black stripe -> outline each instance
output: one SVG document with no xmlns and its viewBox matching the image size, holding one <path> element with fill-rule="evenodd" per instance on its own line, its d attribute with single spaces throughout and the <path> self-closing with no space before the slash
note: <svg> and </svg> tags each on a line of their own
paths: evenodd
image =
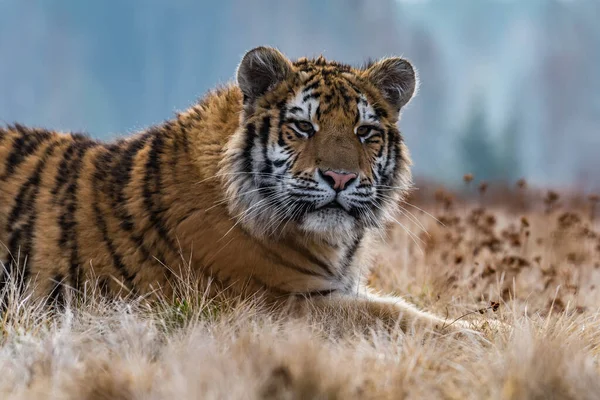
<svg viewBox="0 0 600 400">
<path fill-rule="evenodd" d="M 360 112 L 357 108 L 354 120 L 354 125 L 356 126 L 360 120 Z"/>
<path fill-rule="evenodd" d="M 57 175 L 61 174 L 60 167 L 56 177 L 55 182 L 62 181 L 61 187 L 65 186 L 61 199 L 57 201 L 60 208 L 62 208 L 62 212 L 58 220 L 59 225 L 61 229 L 59 244 L 62 249 L 66 250 L 70 239 L 74 234 L 75 225 L 74 214 L 77 208 L 76 201 L 79 175 L 83 158 L 88 149 L 97 144 L 92 142 L 75 144 L 76 152 L 72 157 L 68 163 L 67 170 L 63 171 L 64 177 L 61 178 Z M 54 195 L 59 194 L 58 189 Z"/>
<path fill-rule="evenodd" d="M 191 127 L 189 122 L 185 122 L 179 118 L 177 121 L 180 132 L 180 134 L 176 135 L 174 139 L 175 141 L 180 142 L 184 155 L 189 153 L 189 130 Z M 197 108 L 194 108 L 194 116 L 193 120 L 197 123 L 199 121 L 203 119 L 202 115 Z"/>
<path fill-rule="evenodd" d="M 361 93 L 360 89 L 347 77 L 343 75 L 340 75 L 346 82 L 354 91 L 357 95 L 360 95 Z"/>
<path fill-rule="evenodd" d="M 101 277 L 98 282 L 99 292 L 100 290 L 100 295 L 103 297 L 107 297 L 109 294 L 109 278 L 105 277 Z"/>
<path fill-rule="evenodd" d="M 386 132 L 382 132 L 382 135 L 380 136 L 381 142 L 381 146 L 379 146 L 379 149 L 376 156 L 377 158 L 381 158 L 383 155 L 383 151 L 385 150 L 385 146 L 386 142 L 385 140 L 386 136 L 389 140 L 389 134 Z M 388 150 L 389 152 L 389 147 Z"/>
<path fill-rule="evenodd" d="M 262 124 L 260 129 L 259 136 L 262 148 L 263 153 L 264 163 L 263 167 L 261 171 L 263 173 L 268 174 L 272 172 L 272 164 L 268 157 L 268 141 L 270 132 L 271 124 L 271 119 L 268 115 L 262 118 Z"/>
<path fill-rule="evenodd" d="M 319 88 L 320 84 L 320 80 L 318 79 L 311 83 L 310 83 L 303 89 L 302 93 L 305 93 L 311 90 Z"/>
<path fill-rule="evenodd" d="M 279 111 L 278 130 L 278 145 L 282 147 L 287 147 L 286 143 L 283 138 L 283 132 L 282 127 L 285 122 L 285 118 L 286 110 L 285 106 L 282 106 Z"/>
<path fill-rule="evenodd" d="M 221 278 L 218 276 L 218 272 L 214 272 L 212 269 L 213 264 L 212 260 L 207 263 L 204 259 L 200 261 L 200 268 L 196 269 L 203 277 L 210 281 L 210 285 L 217 285 L 220 291 L 231 290 L 232 286 L 232 278 Z M 209 283 L 208 281 L 204 283 Z"/>
<path fill-rule="evenodd" d="M 130 275 L 121 255 L 117 251 L 108 233 L 106 221 L 98 201 L 101 196 L 101 192 L 99 189 L 99 184 L 102 178 L 101 173 L 94 173 L 92 184 L 93 198 L 92 208 L 94 212 L 96 225 L 100 232 L 101 232 L 104 243 L 107 248 L 112 260 L 114 266 L 123 278 L 126 286 L 131 289 L 134 287 L 135 274 Z M 112 155 L 109 149 L 97 158 L 94 164 L 95 172 L 102 171 L 107 164 L 111 159 Z"/>
<path fill-rule="evenodd" d="M 348 93 L 348 89 L 343 85 L 341 84 L 336 86 L 339 92 L 343 99 L 342 106 L 342 107 L 345 111 L 349 111 L 349 105 L 352 100 L 352 96 Z"/>
<path fill-rule="evenodd" d="M 290 296 L 306 298 L 317 297 L 322 297 L 330 295 L 338 291 L 339 290 L 335 288 L 302 292 L 291 291 L 270 285 L 265 282 L 259 278 L 253 275 L 252 280 L 263 290 L 279 297 L 290 297 Z"/>
<path fill-rule="evenodd" d="M 287 160 L 275 160 L 271 163 L 277 168 L 279 168 L 285 164 Z"/>
<path fill-rule="evenodd" d="M 73 157 L 82 146 L 87 146 L 93 143 L 90 139 L 82 135 L 72 134 L 71 136 L 72 142 L 63 153 L 61 162 L 59 165 L 58 171 L 55 178 L 55 184 L 50 193 L 54 196 L 54 204 L 58 204 L 57 194 L 64 187 L 71 176 L 71 172 L 73 171 Z"/>
<path fill-rule="evenodd" d="M 378 103 L 374 103 L 372 106 L 377 116 L 380 120 L 382 119 L 386 119 L 388 118 L 388 114 L 386 110 Z"/>
<path fill-rule="evenodd" d="M 203 207 L 194 207 L 188 210 L 187 210 L 185 215 L 181 217 L 179 217 L 175 225 L 176 226 L 178 226 L 186 220 L 190 218 L 191 216 L 200 211 L 204 211 L 206 209 Z"/>
<path fill-rule="evenodd" d="M 119 158 L 110 171 L 112 178 L 111 186 L 109 188 L 109 192 L 112 198 L 112 203 L 115 214 L 120 221 L 120 227 L 128 232 L 133 232 L 133 218 L 126 208 L 126 197 L 125 192 L 131 181 L 131 175 L 135 157 L 144 147 L 152 135 L 148 133 L 138 138 L 133 139 L 123 151 L 119 154 Z"/>
<path fill-rule="evenodd" d="M 9 269 L 10 265 L 9 262 L 11 261 L 6 262 L 2 259 L 0 266 L 0 317 L 8 307 L 9 289 L 10 288 L 6 288 L 10 278 L 10 274 Z M 10 258 L 10 254 L 8 257 Z"/>
<path fill-rule="evenodd" d="M 150 220 L 153 226 L 158 232 L 161 237 L 169 244 L 174 244 L 170 239 L 160 215 L 164 210 L 159 207 L 157 209 L 157 204 L 154 200 L 156 195 L 161 196 L 161 162 L 160 158 L 163 151 L 164 140 L 161 134 L 157 133 L 153 138 L 145 167 L 145 174 L 143 180 L 143 194 L 144 204 Z M 151 187 L 153 184 L 154 188 Z"/>
<path fill-rule="evenodd" d="M 394 177 L 395 176 L 385 176 L 384 173 L 388 168 L 390 162 L 395 162 L 392 156 L 392 153 L 394 149 L 394 142 L 393 133 L 391 129 L 387 131 L 387 141 L 388 151 L 385 165 L 383 171 L 381 171 L 381 175 L 385 180 L 381 183 L 384 185 L 389 185 Z"/>
<path fill-rule="evenodd" d="M 22 275 L 22 279 L 24 283 L 28 281 L 32 267 L 33 257 L 34 252 L 33 245 L 33 237 L 35 229 L 36 219 L 35 209 L 29 216 L 28 221 L 23 226 L 21 230 L 21 235 L 23 240 L 23 244 L 21 247 L 21 253 L 28 258 L 22 267 L 23 270 Z"/>
<path fill-rule="evenodd" d="M 2 288 L 11 280 L 13 285 L 16 285 L 19 292 L 21 292 L 22 286 L 24 282 L 21 278 L 23 273 L 17 269 L 23 264 L 19 251 L 19 245 L 22 235 L 21 229 L 17 228 L 11 235 L 8 245 L 11 254 L 7 255 L 7 260 L 3 261 L 4 267 L 4 276 Z M 14 252 L 13 249 L 17 249 Z M 9 287 L 8 291 L 10 291 Z"/>
<path fill-rule="evenodd" d="M 400 131 L 395 131 L 393 135 L 393 143 L 395 154 L 394 160 L 395 162 L 394 169 L 393 167 L 392 179 L 396 177 L 398 169 L 400 165 L 404 160 L 402 159 L 402 155 L 400 146 L 402 141 Z"/>
<path fill-rule="evenodd" d="M 11 233 L 14 224 L 18 221 L 22 213 L 28 214 L 32 212 L 32 203 L 35 199 L 39 190 L 40 176 L 48 157 L 52 154 L 59 143 L 52 143 L 48 147 L 43 155 L 38 162 L 34 171 L 21 187 L 15 200 L 15 204 L 9 214 L 7 221 L 6 230 Z"/>
<path fill-rule="evenodd" d="M 77 142 L 77 149 L 76 153 L 71 160 L 69 167 L 69 174 L 64 184 L 66 187 L 58 206 L 62 209 L 58 222 L 61 232 L 59 240 L 59 246 L 65 252 L 69 252 L 69 275 L 72 285 L 75 289 L 79 289 L 83 279 L 82 272 L 80 267 L 79 252 L 77 241 L 77 224 L 75 216 L 78 206 L 78 182 L 81 171 L 83 160 L 87 151 L 93 147 L 98 146 L 98 143 L 86 140 Z"/>
<path fill-rule="evenodd" d="M 13 174 L 18 166 L 29 156 L 35 153 L 41 144 L 47 140 L 53 135 L 50 132 L 42 130 L 30 130 L 20 125 L 15 125 L 13 129 L 17 131 L 20 135 L 14 141 L 11 151 L 6 159 L 5 170 L 0 180 L 5 180 Z"/>
<path fill-rule="evenodd" d="M 297 297 L 304 297 L 308 298 L 315 297 L 324 297 L 332 294 L 338 291 L 338 289 L 326 289 L 324 290 L 318 290 L 305 292 L 295 293 L 293 294 Z"/>
<path fill-rule="evenodd" d="M 302 101 L 305 102 L 306 102 L 310 99 L 316 99 L 320 97 L 321 93 L 317 92 L 314 92 L 304 95 Z"/>
<path fill-rule="evenodd" d="M 325 271 L 328 275 L 333 276 L 334 276 L 334 273 L 330 265 L 320 259 L 312 253 L 307 249 L 307 253 L 301 254 L 308 259 L 308 261 L 316 265 Z"/>
<path fill-rule="evenodd" d="M 33 173 L 21 187 L 15 200 L 15 204 L 10 213 L 6 226 L 6 230 L 9 235 L 8 248 L 13 257 L 18 254 L 23 256 L 23 260 L 27 256 L 27 262 L 23 262 L 23 265 L 16 265 L 10 258 L 4 262 L 7 272 L 5 282 L 11 275 L 21 291 L 27 281 L 31 267 L 31 260 L 35 226 L 37 215 L 35 205 L 39 191 L 39 187 L 42 173 L 48 159 L 53 153 L 55 149 L 60 143 L 56 142 L 48 146 L 39 160 Z M 16 223 L 25 219 L 25 222 L 21 225 L 16 227 Z M 21 273 L 16 273 L 17 266 L 22 268 Z M 16 262 L 21 263 L 20 259 Z"/>
<path fill-rule="evenodd" d="M 256 132 L 256 128 L 253 123 L 249 123 L 246 128 L 245 133 L 245 142 L 243 151 L 241 156 L 242 158 L 242 163 L 241 168 L 242 172 L 252 172 L 253 168 L 252 161 L 252 150 L 254 146 L 254 141 L 257 136 Z"/>
<path fill-rule="evenodd" d="M 39 189 L 40 176 L 48 157 L 54 152 L 54 150 L 59 143 L 53 143 L 48 147 L 43 155 L 38 162 L 34 171 L 21 187 L 16 197 L 14 205 L 10 212 L 7 220 L 6 229 L 9 233 L 12 229 L 12 226 L 19 218 L 23 212 L 29 212 L 31 207 L 31 200 L 27 201 L 27 199 L 31 199 L 30 190 L 33 186 L 36 196 Z"/>
<path fill-rule="evenodd" d="M 317 266 L 326 272 L 331 277 L 335 276 L 333 269 L 332 271 L 332 266 L 328 264 L 320 259 L 315 255 L 307 248 L 300 243 L 295 241 L 290 247 L 293 249 L 297 249 L 301 251 L 299 252 L 295 250 L 294 251 L 298 254 L 307 259 L 312 264 Z"/>
<path fill-rule="evenodd" d="M 318 272 L 307 269 L 303 267 L 297 265 L 285 259 L 259 241 L 255 241 L 260 247 L 264 252 L 269 259 L 277 264 L 300 273 L 311 276 L 315 276 L 323 278 L 328 279 L 329 277 Z"/>
<path fill-rule="evenodd" d="M 340 263 L 340 275 L 344 277 L 348 269 L 351 265 L 354 257 L 360 245 L 363 236 L 362 231 L 359 235 L 350 246 L 347 250 L 345 255 L 344 255 L 343 259 Z"/>
<path fill-rule="evenodd" d="M 263 291 L 268 292 L 279 297 L 287 297 L 291 295 L 292 293 L 286 290 L 276 287 L 269 285 L 265 282 L 263 281 L 259 278 L 253 275 L 251 278 L 255 284 L 259 286 Z"/>
<path fill-rule="evenodd" d="M 48 295 L 48 302 L 51 307 L 56 307 L 57 311 L 63 310 L 66 304 L 65 301 L 65 290 L 66 288 L 63 284 L 65 277 L 59 273 L 52 279 L 53 286 Z"/>
<path fill-rule="evenodd" d="M 69 177 L 70 165 L 72 157 L 76 150 L 78 143 L 73 143 L 64 151 L 61 162 L 59 165 L 58 172 L 55 179 L 55 184 L 50 193 L 54 196 L 55 203 L 58 203 L 56 196 L 60 190 L 66 183 Z"/>
<path fill-rule="evenodd" d="M 162 135 L 158 131 L 153 139 L 146 164 L 146 173 L 144 177 L 143 194 L 144 205 L 151 224 L 150 228 L 155 229 L 162 241 L 166 243 L 168 248 L 174 251 L 179 248 L 178 244 L 174 241 L 168 231 L 167 225 L 161 215 L 167 210 L 160 205 L 159 201 L 162 189 L 161 174 L 161 156 L 164 150 L 163 147 L 164 144 Z M 153 183 L 154 189 L 150 188 Z M 164 262 L 167 260 L 159 260 Z"/>
<path fill-rule="evenodd" d="M 134 222 L 133 217 L 127 208 L 128 204 L 127 197 L 125 193 L 131 182 L 131 175 L 135 159 L 138 154 L 147 144 L 154 134 L 151 130 L 142 135 L 129 141 L 126 147 L 122 148 L 116 148 L 110 153 L 114 153 L 115 159 L 112 165 L 104 170 L 98 168 L 97 173 L 103 174 L 106 170 L 111 177 L 107 191 L 111 200 L 112 209 L 114 217 L 119 221 L 119 227 L 127 232 L 128 236 L 134 243 L 135 248 L 139 250 L 144 261 L 152 260 L 153 258 L 144 243 L 143 236 L 134 232 Z M 157 258 L 161 259 L 160 254 Z"/>
<path fill-rule="evenodd" d="M 181 156 L 179 146 L 179 141 L 177 137 L 173 137 L 171 141 L 172 146 L 171 151 L 171 159 L 170 164 L 172 184 L 176 186 L 179 181 L 179 175 L 177 170 L 177 166 Z M 167 125 L 167 129 L 170 129 L 170 125 Z"/>
<path fill-rule="evenodd" d="M 382 139 L 378 136 L 377 136 L 370 138 L 364 141 L 365 144 L 383 144 L 383 143 Z M 380 157 L 380 155 L 377 156 Z"/>
<path fill-rule="evenodd" d="M 265 148 L 266 153 L 266 149 L 270 132 L 271 124 L 271 120 L 270 116 L 264 116 L 262 120 L 261 128 L 259 134 L 260 139 L 261 143 Z"/>
<path fill-rule="evenodd" d="M 317 120 L 320 120 L 322 115 L 321 107 L 320 102 L 315 112 L 315 116 Z"/>
</svg>

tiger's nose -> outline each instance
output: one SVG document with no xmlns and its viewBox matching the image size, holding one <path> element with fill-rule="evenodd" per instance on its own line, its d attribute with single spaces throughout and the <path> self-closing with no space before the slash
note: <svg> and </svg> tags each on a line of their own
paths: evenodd
<svg viewBox="0 0 600 400">
<path fill-rule="evenodd" d="M 347 185 L 353 180 L 357 178 L 357 174 L 353 173 L 338 172 L 330 170 L 324 172 L 319 169 L 319 173 L 324 180 L 335 190 L 339 192 L 339 191 L 344 190 Z"/>
</svg>

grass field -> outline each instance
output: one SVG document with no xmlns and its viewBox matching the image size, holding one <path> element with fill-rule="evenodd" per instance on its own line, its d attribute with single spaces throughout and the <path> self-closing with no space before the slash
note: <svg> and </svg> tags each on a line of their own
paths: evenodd
<svg viewBox="0 0 600 400">
<path fill-rule="evenodd" d="M 0 322 L 0 399 L 311 399 L 417 399 L 600 399 L 600 269 L 599 198 L 581 194 L 563 194 L 531 189 L 522 181 L 513 187 L 478 186 L 465 176 L 465 189 L 471 195 L 460 197 L 425 183 L 415 194 L 402 217 L 398 225 L 391 227 L 378 253 L 369 284 L 385 292 L 402 295 L 420 307 L 443 316 L 471 320 L 483 337 L 414 331 L 407 334 L 378 322 L 367 326 L 355 322 L 357 315 L 314 315 L 307 319 L 270 312 L 258 303 L 217 302 L 204 299 L 201 293 L 183 290 L 178 301 L 150 306 L 141 301 L 109 302 L 91 296 L 58 314 L 16 298 Z M 484 322 L 495 318 L 514 326 L 510 331 L 495 331 Z"/>
</svg>

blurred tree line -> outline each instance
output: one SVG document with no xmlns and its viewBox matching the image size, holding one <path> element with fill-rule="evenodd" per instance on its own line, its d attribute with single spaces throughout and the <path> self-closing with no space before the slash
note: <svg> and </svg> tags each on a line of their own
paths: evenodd
<svg viewBox="0 0 600 400">
<path fill-rule="evenodd" d="M 514 182 L 523 176 L 521 157 L 521 148 L 518 143 L 522 134 L 518 115 L 515 111 L 506 121 L 500 132 L 493 132 L 486 116 L 486 109 L 480 101 L 475 101 L 472 106 L 466 122 L 461 131 L 457 145 L 462 168 L 465 173 L 475 173 L 478 179 L 489 181 L 503 181 Z"/>
<path fill-rule="evenodd" d="M 97 3 L 78 0 L 0 1 L 0 123 L 18 122 L 64 130 L 84 130 L 106 139 L 143 128 L 171 117 L 174 111 L 187 107 L 207 90 L 231 80 L 240 58 L 246 50 L 258 45 L 275 45 L 292 57 L 320 55 L 358 65 L 366 59 L 403 54 L 417 66 L 421 80 L 419 94 L 403 113 L 401 128 L 411 150 L 417 174 L 448 182 L 458 181 L 465 171 L 487 179 L 512 179 L 521 175 L 541 184 L 574 182 L 578 179 L 600 183 L 600 74 L 596 73 L 600 62 L 600 2 L 596 0 L 561 1 L 557 0 L 500 1 L 445 0 L 413 1 L 391 0 L 304 0 L 224 0 L 217 2 L 142 0 L 105 0 Z"/>
</svg>

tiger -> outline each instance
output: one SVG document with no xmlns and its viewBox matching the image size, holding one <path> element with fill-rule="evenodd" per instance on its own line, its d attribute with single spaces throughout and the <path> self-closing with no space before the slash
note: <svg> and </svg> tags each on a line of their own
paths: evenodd
<svg viewBox="0 0 600 400">
<path fill-rule="evenodd" d="M 252 296 L 260 294 L 273 303 L 294 299 L 322 310 L 340 310 L 346 307 L 361 307 L 377 318 L 392 318 L 404 329 L 416 325 L 439 329 L 461 325 L 421 310 L 400 297 L 380 295 L 365 284 L 373 256 L 373 246 L 412 187 L 411 158 L 398 126 L 401 113 L 417 91 L 418 77 L 410 61 L 400 57 L 383 58 L 355 67 L 320 56 L 292 60 L 273 47 L 257 47 L 245 53 L 237 69 L 235 81 L 212 90 L 188 109 L 159 124 L 113 142 L 102 142 L 80 133 L 58 132 L 15 124 L 0 128 L 0 254 L 2 262 L 0 292 L 5 293 L 8 282 L 16 282 L 34 298 L 63 302 L 67 290 L 83 291 L 87 282 L 97 281 L 103 294 L 116 297 L 125 291 L 141 295 L 158 291 L 170 297 L 179 274 L 187 269 L 234 296 Z"/>
</svg>

